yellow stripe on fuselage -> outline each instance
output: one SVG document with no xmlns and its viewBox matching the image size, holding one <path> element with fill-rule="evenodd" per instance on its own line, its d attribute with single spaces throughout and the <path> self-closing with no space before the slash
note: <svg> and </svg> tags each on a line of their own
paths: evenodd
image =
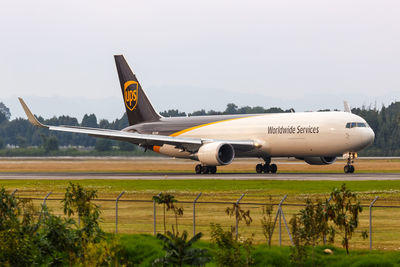
<svg viewBox="0 0 400 267">
<path fill-rule="evenodd" d="M 169 136 L 178 136 L 182 134 L 199 128 L 215 124 L 223 122 L 225 122 L 240 119 L 242 119 L 252 117 L 256 117 L 254 116 L 245 116 L 247 117 L 242 117 L 229 119 L 217 121 L 204 124 L 203 124 L 196 126 L 185 129 L 174 133 Z"/>
</svg>

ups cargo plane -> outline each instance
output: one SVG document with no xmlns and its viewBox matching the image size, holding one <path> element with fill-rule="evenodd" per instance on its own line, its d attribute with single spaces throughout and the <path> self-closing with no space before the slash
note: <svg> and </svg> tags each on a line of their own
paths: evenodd
<svg viewBox="0 0 400 267">
<path fill-rule="evenodd" d="M 254 157 L 262 159 L 264 163 L 256 164 L 255 169 L 257 173 L 277 173 L 277 164 L 271 164 L 271 157 L 294 157 L 313 165 L 321 165 L 332 164 L 339 155 L 347 158 L 347 163 L 344 167 L 345 173 L 354 173 L 353 163 L 358 151 L 374 142 L 374 132 L 363 118 L 351 113 L 349 108 L 344 107 L 346 112 L 319 112 L 235 115 L 199 116 L 166 118 L 156 112 L 137 79 L 122 55 L 116 55 L 115 60 L 127 115 L 130 126 L 119 131 L 115 130 L 69 126 L 54 126 L 44 125 L 38 121 L 21 98 L 19 100 L 30 122 L 35 126 L 57 131 L 87 134 L 91 136 L 129 142 L 154 151 L 167 156 L 192 159 L 201 162 L 194 167 L 197 174 L 216 173 L 218 166 L 231 164 L 235 157 Z"/>
</svg>

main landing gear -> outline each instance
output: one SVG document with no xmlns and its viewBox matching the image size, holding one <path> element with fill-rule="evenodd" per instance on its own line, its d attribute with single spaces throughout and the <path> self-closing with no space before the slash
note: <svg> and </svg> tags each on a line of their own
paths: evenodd
<svg viewBox="0 0 400 267">
<path fill-rule="evenodd" d="M 357 153 L 351 152 L 347 153 L 349 154 L 344 155 L 345 158 L 347 158 L 347 163 L 344 167 L 344 173 L 354 173 L 355 169 L 354 165 L 351 165 L 354 163 L 354 159 L 357 158 Z"/>
<path fill-rule="evenodd" d="M 197 164 L 195 167 L 195 173 L 198 174 L 215 174 L 217 171 L 217 167 L 215 166 L 202 166 L 201 164 Z"/>
<path fill-rule="evenodd" d="M 265 164 L 257 164 L 256 167 L 256 172 L 259 173 L 276 173 L 277 171 L 277 165 L 275 164 L 270 164 L 271 160 L 270 157 L 269 159 L 265 159 Z"/>
</svg>

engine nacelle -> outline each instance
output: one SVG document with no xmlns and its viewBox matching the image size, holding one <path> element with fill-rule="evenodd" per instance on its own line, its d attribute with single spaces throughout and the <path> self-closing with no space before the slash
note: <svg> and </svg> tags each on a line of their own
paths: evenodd
<svg viewBox="0 0 400 267">
<path fill-rule="evenodd" d="M 212 143 L 208 143 L 201 146 L 198 151 L 197 156 L 198 160 L 203 164 L 207 166 L 212 166 L 227 165 L 231 163 L 234 159 L 235 153 L 233 146 L 226 143 L 214 142 Z"/>
<path fill-rule="evenodd" d="M 302 159 L 307 163 L 311 165 L 326 165 L 334 163 L 336 161 L 336 157 L 307 157 Z"/>
</svg>

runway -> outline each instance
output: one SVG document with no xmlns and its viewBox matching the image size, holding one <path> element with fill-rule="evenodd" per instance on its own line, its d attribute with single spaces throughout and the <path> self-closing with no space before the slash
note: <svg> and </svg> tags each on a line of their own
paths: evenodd
<svg viewBox="0 0 400 267">
<path fill-rule="evenodd" d="M 73 172 L 69 173 L 65 172 L 45 173 L 4 173 L 0 173 L 0 180 L 34 180 L 38 179 L 43 180 L 71 180 L 94 179 L 107 179 L 130 180 L 184 180 L 205 179 L 228 180 L 284 180 L 311 181 L 313 180 L 346 181 L 391 180 L 400 180 L 400 173 L 357 173 L 353 174 L 329 173 L 287 173 L 267 174 L 245 173 L 227 173 L 200 175 L 185 173 L 79 173 Z"/>
</svg>

